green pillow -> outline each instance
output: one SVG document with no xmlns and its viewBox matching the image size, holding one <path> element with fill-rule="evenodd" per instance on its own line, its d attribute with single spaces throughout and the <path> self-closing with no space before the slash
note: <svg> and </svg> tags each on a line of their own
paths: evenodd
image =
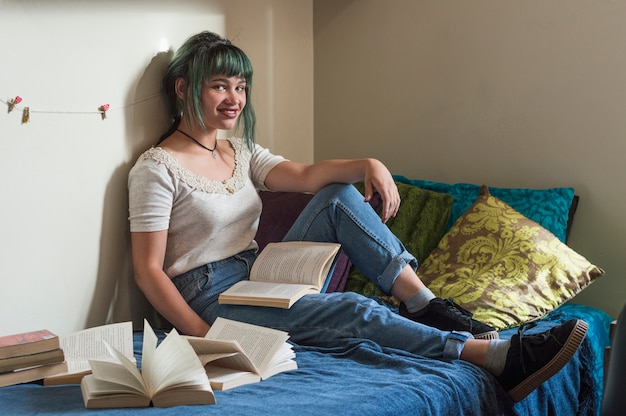
<svg viewBox="0 0 626 416">
<path fill-rule="evenodd" d="M 536 222 L 527 218 L 507 204 L 490 194 L 487 186 L 480 188 L 480 195 L 471 207 L 461 216 L 417 270 L 418 277 L 438 296 L 451 299 L 474 314 L 474 318 L 501 330 L 540 318 L 572 298 L 596 279 L 603 275 L 604 271 L 561 242 L 559 238 Z"/>
<path fill-rule="evenodd" d="M 453 197 L 449 194 L 430 191 L 402 183 L 396 182 L 402 202 L 396 216 L 388 220 L 387 225 L 393 234 L 397 236 L 409 252 L 416 257 L 420 264 L 436 246 L 444 234 L 451 211 L 453 201 Z M 369 296 L 385 296 L 378 287 L 367 279 L 356 267 L 352 267 L 345 290 L 359 293 Z M 364 194 L 364 184 L 361 182 L 354 185 L 360 192 Z M 376 208 L 379 213 L 380 208 Z"/>
</svg>

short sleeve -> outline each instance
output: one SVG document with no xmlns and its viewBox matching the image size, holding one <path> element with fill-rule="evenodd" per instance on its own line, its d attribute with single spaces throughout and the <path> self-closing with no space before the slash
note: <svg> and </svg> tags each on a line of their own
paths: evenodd
<svg viewBox="0 0 626 416">
<path fill-rule="evenodd" d="M 272 154 L 268 149 L 256 144 L 250 162 L 250 175 L 256 189 L 263 190 L 268 190 L 265 185 L 265 181 L 266 177 L 273 167 L 282 162 L 288 160 L 281 156 Z"/>
<path fill-rule="evenodd" d="M 174 186 L 172 179 L 163 165 L 149 159 L 140 159 L 130 172 L 128 180 L 129 194 L 129 219 L 131 232 L 154 232 L 168 229 L 173 202 Z"/>
</svg>

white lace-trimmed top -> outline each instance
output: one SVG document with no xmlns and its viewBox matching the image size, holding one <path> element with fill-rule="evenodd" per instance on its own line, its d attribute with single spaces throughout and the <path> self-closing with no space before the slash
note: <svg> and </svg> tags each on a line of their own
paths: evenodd
<svg viewBox="0 0 626 416">
<path fill-rule="evenodd" d="M 245 250 L 258 248 L 254 240 L 261 211 L 261 202 L 257 190 L 265 190 L 264 181 L 270 170 L 285 159 L 258 145 L 251 152 L 243 139 L 232 138 L 228 140 L 233 148 L 235 155 L 235 167 L 232 177 L 224 181 L 215 181 L 198 175 L 183 167 L 175 157 L 159 147 L 153 147 L 142 154 L 129 174 L 129 216 L 131 232 L 151 232 L 169 230 L 164 265 L 164 271 L 172 278 L 196 267 L 226 258 Z"/>
</svg>

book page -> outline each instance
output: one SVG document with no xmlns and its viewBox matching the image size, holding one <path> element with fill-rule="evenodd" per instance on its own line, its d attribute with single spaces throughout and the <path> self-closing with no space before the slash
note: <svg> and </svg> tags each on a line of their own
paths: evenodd
<svg viewBox="0 0 626 416">
<path fill-rule="evenodd" d="M 145 393 L 139 392 L 120 384 L 105 381 L 97 379 L 92 375 L 88 375 L 83 377 L 80 385 L 80 389 L 83 397 L 83 402 L 86 408 L 141 407 L 146 407 L 150 405 L 151 399 L 146 396 Z"/>
<path fill-rule="evenodd" d="M 142 358 L 142 370 L 145 382 L 152 398 L 156 393 L 174 386 L 178 387 L 200 385 L 210 389 L 209 381 L 204 368 L 188 341 L 179 335 L 174 328 L 151 354 Z M 145 321 L 144 336 L 144 345 L 148 336 L 151 344 L 154 333 L 149 324 Z"/>
<path fill-rule="evenodd" d="M 207 364 L 217 362 L 222 366 L 243 371 L 258 373 L 258 370 L 252 361 L 247 356 L 237 341 L 233 340 L 221 340 L 187 336 L 185 338 L 188 340 L 204 367 L 207 368 Z"/>
<path fill-rule="evenodd" d="M 229 368 L 219 367 L 210 365 L 205 367 L 209 379 L 211 383 L 212 388 L 221 390 L 225 390 L 242 385 L 259 382 L 261 378 L 259 375 L 253 372 L 236 370 Z"/>
<path fill-rule="evenodd" d="M 282 331 L 272 329 L 230 320 L 222 318 L 217 318 L 207 334 L 206 338 L 213 339 L 236 340 L 249 358 L 259 370 L 262 377 L 267 369 L 274 355 L 288 339 L 288 334 Z"/>
<path fill-rule="evenodd" d="M 246 297 L 278 299 L 289 299 L 304 292 L 317 292 L 315 285 L 301 284 L 284 284 L 261 281 L 246 281 L 244 280 L 229 288 L 227 295 L 231 297 L 241 296 Z"/>
<path fill-rule="evenodd" d="M 158 384 L 160 375 L 156 374 L 155 365 L 156 367 L 155 358 L 158 341 L 157 337 L 147 320 L 144 318 L 144 326 L 142 348 L 142 377 L 148 391 L 148 396 L 152 397 L 155 392 L 155 385 Z M 172 332 L 176 332 L 175 328 Z"/>
<path fill-rule="evenodd" d="M 321 289 L 334 260 L 335 256 L 339 249 L 339 245 L 334 243 L 314 243 L 297 241 L 293 242 L 270 243 L 260 253 L 251 270 L 250 280 L 292 283 L 309 284 Z"/>
<path fill-rule="evenodd" d="M 93 378 L 107 382 L 125 386 L 136 392 L 140 393 L 147 396 L 147 389 L 139 371 L 132 363 L 130 368 L 121 363 L 106 361 L 98 361 L 94 360 L 89 362 L 93 374 Z M 112 348 L 112 353 L 115 357 L 118 353 L 120 357 L 124 357 L 121 353 L 117 352 Z M 128 364 L 130 362 L 126 360 Z"/>
<path fill-rule="evenodd" d="M 242 353 L 218 353 L 214 354 L 206 354 L 198 355 L 198 357 L 203 365 L 204 366 L 214 361 L 233 357 L 242 355 Z M 249 368 L 253 368 L 251 361 L 248 365 Z"/>
<path fill-rule="evenodd" d="M 271 360 L 271 364 L 274 365 L 278 364 L 282 362 L 290 360 L 295 358 L 295 353 L 291 344 L 285 342 L 274 355 L 273 359 Z"/>
<path fill-rule="evenodd" d="M 135 361 L 133 347 L 133 333 L 132 322 L 123 322 L 86 329 L 69 335 L 60 336 L 60 345 L 64 352 L 66 360 L 68 364 L 68 373 L 78 373 L 90 370 L 88 359 L 110 361 L 114 360 L 102 341 L 105 341 L 114 348 L 133 361 Z"/>
</svg>

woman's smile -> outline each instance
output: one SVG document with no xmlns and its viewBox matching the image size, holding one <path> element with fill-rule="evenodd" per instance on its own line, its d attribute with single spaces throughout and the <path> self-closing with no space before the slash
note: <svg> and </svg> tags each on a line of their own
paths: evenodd
<svg viewBox="0 0 626 416">
<path fill-rule="evenodd" d="M 218 108 L 218 111 L 228 118 L 236 119 L 238 117 L 239 113 L 239 109 L 238 107 L 236 108 Z"/>
<path fill-rule="evenodd" d="M 205 122 L 207 125 L 217 129 L 226 130 L 233 128 L 236 121 L 246 104 L 246 79 L 236 76 L 219 75 L 212 78 L 203 85 L 202 96 L 202 105 L 205 110 Z"/>
</svg>

